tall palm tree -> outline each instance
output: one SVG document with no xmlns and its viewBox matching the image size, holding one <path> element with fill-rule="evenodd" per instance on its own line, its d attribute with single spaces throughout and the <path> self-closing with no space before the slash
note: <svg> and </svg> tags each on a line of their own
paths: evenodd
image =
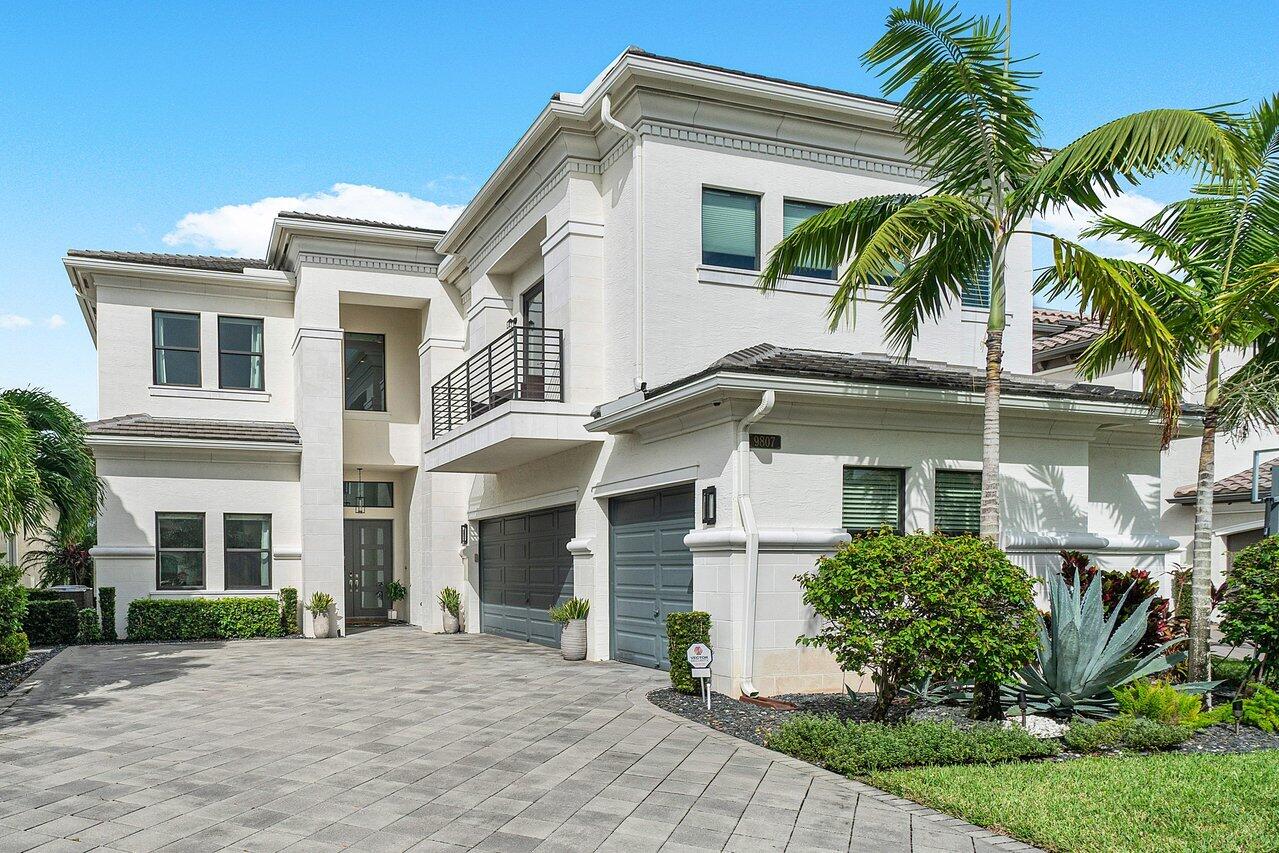
<svg viewBox="0 0 1279 853">
<path fill-rule="evenodd" d="M 1028 101 L 1033 74 L 1007 58 L 1008 31 L 998 18 L 968 17 L 933 0 L 912 0 L 908 8 L 890 11 L 886 32 L 863 56 L 864 64 L 880 72 L 886 96 L 905 90 L 896 120 L 913 160 L 925 171 L 926 191 L 862 198 L 833 207 L 804 221 L 774 249 L 759 281 L 766 291 L 800 267 L 844 267 L 827 315 L 835 328 L 869 287 L 888 284 L 888 344 L 907 355 L 922 323 L 936 318 L 962 298 L 962 291 L 990 267 L 990 307 L 987 327 L 980 530 L 982 536 L 999 537 L 999 480 L 1000 398 L 1006 304 L 1005 261 L 1010 240 L 1036 212 L 1067 202 L 1098 211 L 1105 195 L 1118 192 L 1121 183 L 1189 164 L 1207 163 L 1230 175 L 1234 155 L 1227 114 L 1169 108 L 1138 113 L 1110 122 L 1051 155 L 1041 149 L 1038 117 Z M 1104 308 L 1123 306 L 1135 296 L 1120 282 L 1098 282 L 1090 302 Z M 1153 324 L 1132 332 L 1168 343 L 1166 328 Z"/>
<path fill-rule="evenodd" d="M 1187 371 L 1204 370 L 1203 429 L 1197 475 L 1192 566 L 1190 678 L 1205 678 L 1208 658 L 1215 439 L 1219 433 L 1241 435 L 1253 428 L 1279 425 L 1279 98 L 1278 94 L 1263 102 L 1235 127 L 1240 167 L 1232 174 L 1210 176 L 1184 200 L 1170 204 L 1145 223 L 1136 226 L 1113 217 L 1101 217 L 1081 236 L 1116 238 L 1143 249 L 1150 262 L 1101 257 L 1066 239 L 1054 238 L 1054 264 L 1040 275 L 1039 284 L 1057 293 L 1077 289 L 1083 294 L 1083 309 L 1097 311 L 1106 331 L 1082 353 L 1078 369 L 1093 378 L 1127 356 L 1145 372 L 1144 387 L 1164 413 L 1166 439 L 1175 429 Z M 1093 290 L 1118 283 L 1138 296 L 1118 309 L 1090 301 Z M 1244 364 L 1223 376 L 1222 357 L 1229 349 L 1244 353 Z M 1169 333 L 1150 340 L 1129 331 L 1159 325 Z"/>
<path fill-rule="evenodd" d="M 0 531 L 9 536 L 46 531 L 47 516 L 56 512 L 58 531 L 71 536 L 86 529 L 100 508 L 103 497 L 103 486 L 96 474 L 94 459 L 86 444 L 86 432 L 83 420 L 60 401 L 41 389 L 10 389 L 0 393 Z"/>
</svg>

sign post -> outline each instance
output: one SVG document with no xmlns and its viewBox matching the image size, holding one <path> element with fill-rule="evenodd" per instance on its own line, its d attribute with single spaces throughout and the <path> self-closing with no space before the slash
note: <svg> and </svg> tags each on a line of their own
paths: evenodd
<svg viewBox="0 0 1279 853">
<path fill-rule="evenodd" d="M 699 680 L 708 713 L 711 708 L 711 692 L 710 688 L 711 666 L 713 659 L 713 652 L 707 644 L 695 643 L 687 649 L 686 658 L 691 670 L 692 677 Z"/>
</svg>

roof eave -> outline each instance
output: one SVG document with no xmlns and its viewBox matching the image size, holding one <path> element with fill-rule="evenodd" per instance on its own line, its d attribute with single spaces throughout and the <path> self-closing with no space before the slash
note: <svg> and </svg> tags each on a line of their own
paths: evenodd
<svg viewBox="0 0 1279 853">
<path fill-rule="evenodd" d="M 290 240 L 294 237 L 334 237 L 375 242 L 386 244 L 437 247 L 442 237 L 441 233 L 407 226 L 401 228 L 382 225 L 330 222 L 281 214 L 276 216 L 272 223 L 267 252 L 268 262 L 274 267 L 284 269 L 287 261 Z"/>
</svg>

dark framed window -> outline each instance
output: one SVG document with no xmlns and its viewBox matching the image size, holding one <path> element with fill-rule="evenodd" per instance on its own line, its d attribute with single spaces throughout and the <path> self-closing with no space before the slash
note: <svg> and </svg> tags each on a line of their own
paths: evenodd
<svg viewBox="0 0 1279 853">
<path fill-rule="evenodd" d="M 991 267 L 988 260 L 982 266 L 975 280 L 966 283 L 961 292 L 961 302 L 964 307 L 982 309 L 989 309 L 991 305 Z"/>
<path fill-rule="evenodd" d="M 525 327 L 544 329 L 544 283 L 540 281 L 523 292 L 521 296 L 521 312 Z"/>
<path fill-rule="evenodd" d="M 968 534 L 977 535 L 980 529 L 981 472 L 946 470 L 938 470 L 935 475 L 934 498 L 934 528 L 940 532 L 952 535 Z"/>
<path fill-rule="evenodd" d="M 759 270 L 759 217 L 760 199 L 758 195 L 710 188 L 702 188 L 702 264 L 748 270 Z"/>
<path fill-rule="evenodd" d="M 830 209 L 829 205 L 786 199 L 783 204 L 783 237 L 789 236 L 798 225 L 815 215 Z M 833 280 L 837 277 L 835 267 L 822 267 L 811 265 L 805 265 L 794 269 L 794 275 Z"/>
<path fill-rule="evenodd" d="M 885 527 L 899 533 L 904 532 L 904 469 L 848 466 L 843 469 L 843 490 L 842 519 L 844 528 L 854 534 L 880 530 Z"/>
<path fill-rule="evenodd" d="M 219 357 L 219 386 L 225 389 L 264 390 L 264 366 L 263 319 L 257 318 L 218 316 Z"/>
<path fill-rule="evenodd" d="M 153 382 L 157 385 L 201 386 L 200 354 L 200 315 L 192 313 L 153 311 Z"/>
<path fill-rule="evenodd" d="M 156 512 L 157 589 L 205 589 L 205 515 L 201 513 Z"/>
<path fill-rule="evenodd" d="M 271 578 L 272 555 L 271 538 L 271 516 L 267 514 L 224 514 L 224 560 L 226 589 L 271 589 Z"/>
<path fill-rule="evenodd" d="M 381 334 L 361 333 L 347 333 L 344 338 L 345 388 L 345 409 L 355 411 L 386 411 L 385 362 L 385 336 Z"/>
<path fill-rule="evenodd" d="M 380 508 L 393 508 L 393 482 L 359 481 L 343 481 L 343 507 L 357 507 L 360 495 L 364 498 L 363 505 L 367 507 Z"/>
</svg>

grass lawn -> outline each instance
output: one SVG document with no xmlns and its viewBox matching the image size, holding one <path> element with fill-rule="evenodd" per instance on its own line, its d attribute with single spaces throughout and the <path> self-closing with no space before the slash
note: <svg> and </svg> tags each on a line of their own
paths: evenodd
<svg viewBox="0 0 1279 853">
<path fill-rule="evenodd" d="M 879 772 L 867 777 L 872 784 L 907 798 L 1054 851 L 1123 851 L 1161 853 L 1216 851 L 1279 851 L 1279 750 L 1237 755 L 1166 754 L 1123 758 L 1091 758 L 1060 762 L 1032 762 L 997 765 L 962 765 Z"/>
</svg>

